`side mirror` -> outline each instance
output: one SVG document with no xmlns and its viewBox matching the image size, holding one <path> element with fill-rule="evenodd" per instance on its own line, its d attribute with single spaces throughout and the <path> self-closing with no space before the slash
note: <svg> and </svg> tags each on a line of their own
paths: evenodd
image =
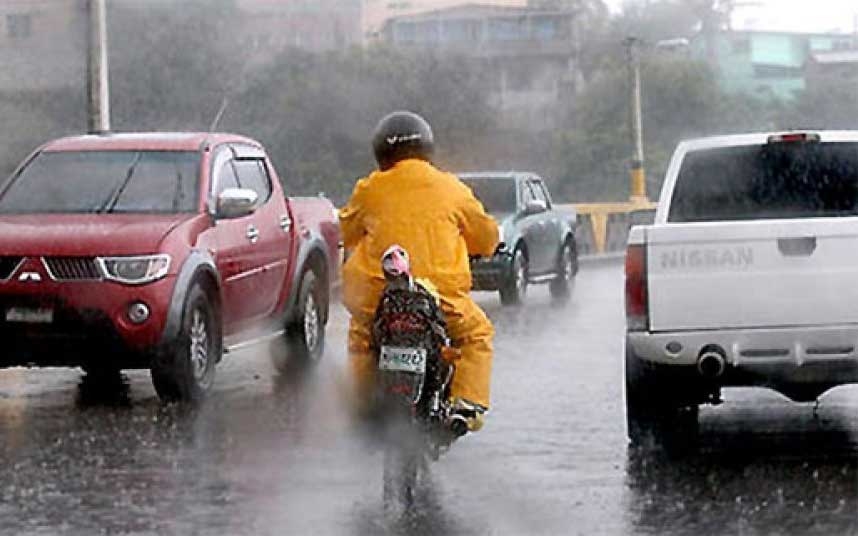
<svg viewBox="0 0 858 536">
<path fill-rule="evenodd" d="M 524 215 L 533 215 L 542 213 L 547 211 L 547 206 L 545 202 L 541 200 L 531 200 L 527 202 L 524 211 Z"/>
<path fill-rule="evenodd" d="M 216 217 L 219 219 L 229 219 L 238 218 L 252 214 L 256 208 L 256 203 L 258 199 L 258 195 L 254 190 L 242 188 L 227 188 L 221 192 L 216 201 Z"/>
</svg>

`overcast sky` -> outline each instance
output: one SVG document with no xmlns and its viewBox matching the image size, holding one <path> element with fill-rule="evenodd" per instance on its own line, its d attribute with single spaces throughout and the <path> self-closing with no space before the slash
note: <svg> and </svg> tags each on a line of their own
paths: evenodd
<svg viewBox="0 0 858 536">
<path fill-rule="evenodd" d="M 760 4 L 755 6 L 737 7 L 734 13 L 734 27 L 773 30 L 803 31 L 812 32 L 837 30 L 851 33 L 854 29 L 854 18 L 858 11 L 858 0 L 737 0 L 736 4 Z M 606 0 L 615 9 L 622 5 L 623 0 Z"/>
</svg>

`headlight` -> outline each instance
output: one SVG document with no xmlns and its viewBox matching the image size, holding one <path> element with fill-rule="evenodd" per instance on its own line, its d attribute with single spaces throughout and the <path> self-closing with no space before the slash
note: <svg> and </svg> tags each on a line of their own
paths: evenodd
<svg viewBox="0 0 858 536">
<path fill-rule="evenodd" d="M 108 257 L 98 258 L 106 279 L 128 284 L 143 284 L 152 282 L 162 278 L 167 274 L 171 260 L 169 254 L 128 257 Z"/>
<path fill-rule="evenodd" d="M 498 249 L 503 249 L 505 246 L 505 240 L 504 229 L 503 225 L 498 225 Z"/>
</svg>

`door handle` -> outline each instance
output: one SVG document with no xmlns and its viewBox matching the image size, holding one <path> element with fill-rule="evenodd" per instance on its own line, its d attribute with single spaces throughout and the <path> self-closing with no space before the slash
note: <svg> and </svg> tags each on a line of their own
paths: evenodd
<svg viewBox="0 0 858 536">
<path fill-rule="evenodd" d="M 291 218 L 287 215 L 282 215 L 279 221 L 279 225 L 284 232 L 289 232 L 292 226 L 292 222 Z"/>
<path fill-rule="evenodd" d="M 246 237 L 250 242 L 254 244 L 258 241 L 260 233 L 258 229 L 252 224 L 248 226 L 246 233 Z"/>
<path fill-rule="evenodd" d="M 782 255 L 796 257 L 804 257 L 812 255 L 817 246 L 817 241 L 815 237 L 799 237 L 797 238 L 781 238 L 777 240 L 778 248 Z"/>
</svg>

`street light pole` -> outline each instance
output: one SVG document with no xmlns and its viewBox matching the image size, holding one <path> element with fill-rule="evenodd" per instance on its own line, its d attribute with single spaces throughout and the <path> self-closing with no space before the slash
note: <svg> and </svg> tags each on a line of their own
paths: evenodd
<svg viewBox="0 0 858 536">
<path fill-rule="evenodd" d="M 88 132 L 93 133 L 104 133 L 110 131 L 110 114 L 107 45 L 106 0 L 88 0 L 88 9 L 87 99 L 88 103 Z"/>
<path fill-rule="evenodd" d="M 629 94 L 630 100 L 630 125 L 633 147 L 633 153 L 630 165 L 630 177 L 631 181 L 630 202 L 647 202 L 642 127 L 640 60 L 638 46 L 640 41 L 636 38 L 630 37 L 624 41 L 627 51 L 630 88 Z"/>
</svg>

